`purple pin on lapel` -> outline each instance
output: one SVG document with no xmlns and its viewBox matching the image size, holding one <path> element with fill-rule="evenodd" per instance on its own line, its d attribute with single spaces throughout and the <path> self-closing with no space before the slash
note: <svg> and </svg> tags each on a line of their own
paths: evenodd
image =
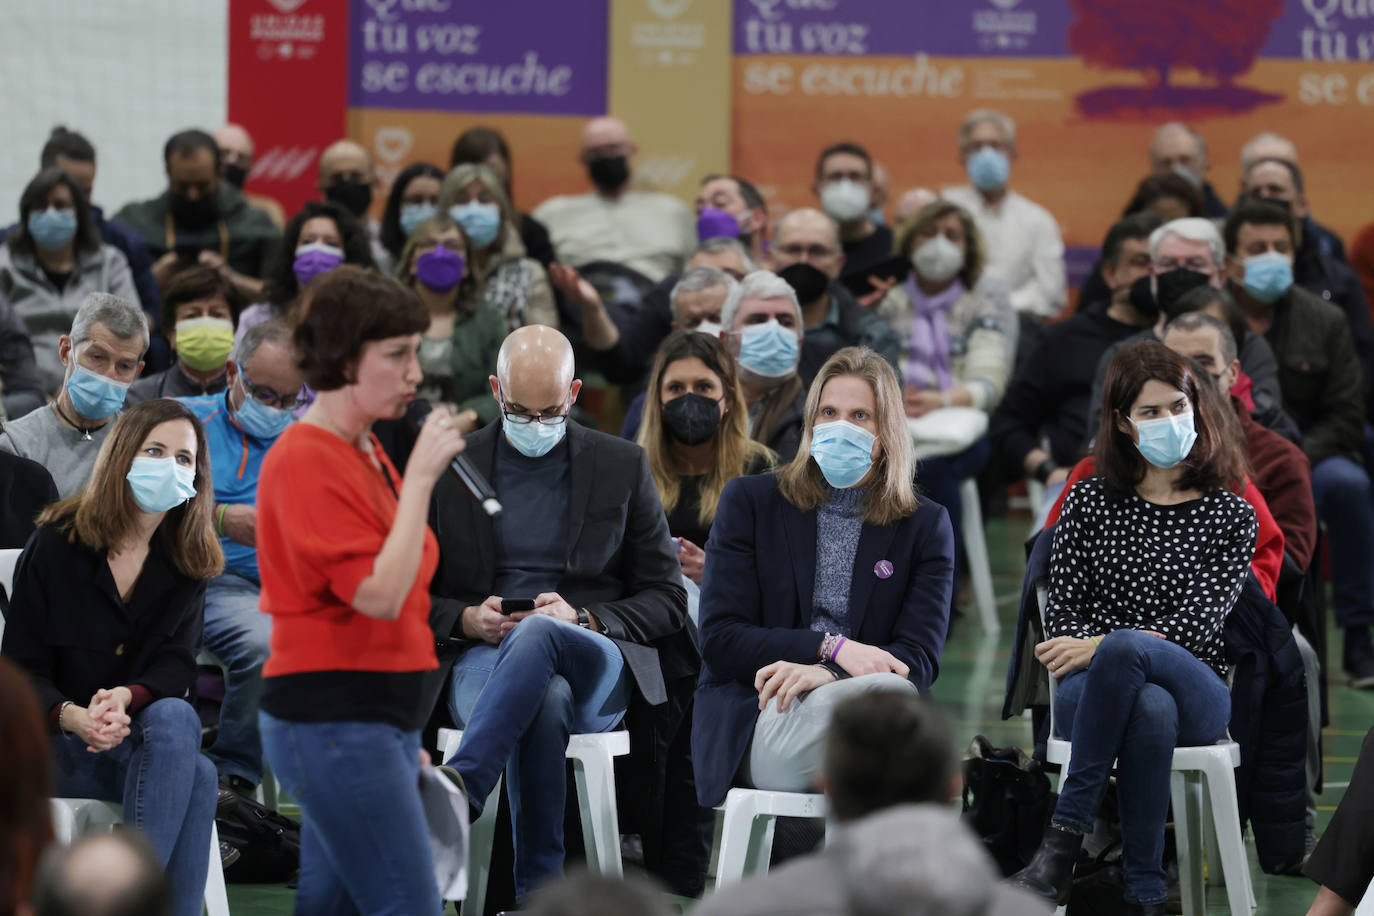
<svg viewBox="0 0 1374 916">
<path fill-rule="evenodd" d="M 894 567 L 890 561 L 885 559 L 877 562 L 874 567 L 874 572 L 877 577 L 881 579 L 888 579 L 893 575 Z"/>
</svg>

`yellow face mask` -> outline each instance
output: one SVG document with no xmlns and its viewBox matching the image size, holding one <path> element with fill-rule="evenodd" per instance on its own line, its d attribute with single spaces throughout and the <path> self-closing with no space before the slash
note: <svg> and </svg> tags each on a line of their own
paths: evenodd
<svg viewBox="0 0 1374 916">
<path fill-rule="evenodd" d="M 233 348 L 234 342 L 234 327 L 230 320 L 206 317 L 179 321 L 176 325 L 176 351 L 181 361 L 191 368 L 200 371 L 209 371 L 224 366 Z"/>
</svg>

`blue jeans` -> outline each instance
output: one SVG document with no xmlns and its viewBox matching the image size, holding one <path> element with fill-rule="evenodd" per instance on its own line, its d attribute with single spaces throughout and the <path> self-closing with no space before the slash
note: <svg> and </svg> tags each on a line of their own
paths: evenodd
<svg viewBox="0 0 1374 916">
<path fill-rule="evenodd" d="M 262 748 L 257 715 L 263 685 L 261 671 L 269 652 L 271 617 L 259 610 L 260 585 L 234 572 L 227 571 L 207 582 L 204 619 L 204 645 L 226 668 L 225 695 L 220 712 L 218 736 L 207 753 L 219 774 L 238 776 L 256 785 L 262 778 Z"/>
<path fill-rule="evenodd" d="M 210 852 L 210 837 L 217 801 L 217 782 L 213 765 L 200 754 L 201 723 L 193 707 L 182 699 L 167 698 L 156 701 L 132 716 L 131 733 L 116 747 L 96 755 L 87 751 L 85 742 L 74 736 L 54 736 L 51 740 L 55 769 L 54 794 L 58 797 L 80 797 L 122 802 L 124 822 L 140 830 L 150 842 L 166 872 L 171 889 L 174 916 L 200 916 Z"/>
<path fill-rule="evenodd" d="M 1072 757 L 1051 822 L 1090 834 L 1116 761 L 1119 809 L 1122 822 L 1125 899 L 1145 905 L 1166 900 L 1166 878 L 1162 863 L 1165 824 L 1170 800 L 1170 770 L 1173 747 L 1212 744 L 1224 734 L 1230 715 L 1230 695 L 1224 680 L 1187 650 L 1171 642 L 1136 630 L 1120 630 L 1103 637 L 1088 668 L 1068 674 L 1058 684 L 1055 712 L 1057 731 L 1072 742 Z"/>
<path fill-rule="evenodd" d="M 955 547 L 955 563 L 952 583 L 951 596 L 959 594 L 961 570 L 967 564 L 963 538 L 962 504 L 959 489 L 963 480 L 977 476 L 986 465 L 990 454 L 990 446 L 986 436 L 979 439 L 964 451 L 953 455 L 934 457 L 921 460 L 917 467 L 917 485 L 933 500 L 945 508 L 949 514 Z"/>
<path fill-rule="evenodd" d="M 455 662 L 449 706 L 455 722 L 465 730 L 460 748 L 449 762 L 463 776 L 472 806 L 479 811 L 504 769 L 512 813 L 516 894 L 521 901 L 540 884 L 562 874 L 564 856 L 565 756 L 570 734 L 610 731 L 621 721 L 630 699 L 630 682 L 619 648 L 607 637 L 545 615 L 533 615 L 522 620 L 498 646 L 483 644 L 469 649 Z"/>
<path fill-rule="evenodd" d="M 1369 561 L 1370 550 L 1374 550 L 1374 503 L 1371 499 L 1371 485 L 1369 475 L 1363 467 L 1348 458 L 1333 456 L 1320 461 L 1312 470 L 1312 487 L 1318 516 L 1327 525 L 1335 612 L 1342 627 L 1367 626 L 1374 621 L 1374 564 Z"/>
<path fill-rule="evenodd" d="M 301 871 L 294 912 L 300 916 L 349 916 L 353 914 L 409 916 L 439 913 L 441 906 L 425 818 L 418 789 L 420 733 L 377 722 L 292 722 L 260 711 L 260 728 L 267 759 L 280 785 L 300 803 L 302 818 Z"/>
</svg>

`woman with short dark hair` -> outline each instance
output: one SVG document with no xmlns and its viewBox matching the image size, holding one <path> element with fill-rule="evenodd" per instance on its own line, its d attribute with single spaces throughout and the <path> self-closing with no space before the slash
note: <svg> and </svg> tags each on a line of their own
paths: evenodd
<svg viewBox="0 0 1374 916">
<path fill-rule="evenodd" d="M 139 301 L 126 257 L 115 247 L 102 243 L 84 194 L 72 176 L 57 168 L 46 168 L 31 180 L 22 193 L 19 206 L 19 221 L 0 247 L 0 300 L 19 318 L 31 339 L 43 394 L 52 394 L 61 389 L 65 372 L 58 355 L 58 339 L 70 329 L 73 318 L 88 293 L 106 292 L 135 303 Z M 6 379 L 6 396 L 12 384 Z"/>
<path fill-rule="evenodd" d="M 305 288 L 314 277 L 346 264 L 367 268 L 374 267 L 367 230 L 353 215 L 337 204 L 325 201 L 307 201 L 286 225 L 279 250 L 267 266 L 264 282 L 265 301 L 254 304 L 243 311 L 238 320 L 235 343 L 239 342 L 249 327 L 274 317 L 289 325 L 294 323 L 295 314 Z"/>
<path fill-rule="evenodd" d="M 437 167 L 427 162 L 415 162 L 401 171 L 392 184 L 379 225 L 379 242 L 390 258 L 386 263 L 378 263 L 379 270 L 386 275 L 394 275 L 401 262 L 402 250 L 418 225 L 438 213 L 437 202 L 444 173 Z"/>
<path fill-rule="evenodd" d="M 1121 810 L 1126 899 L 1145 913 L 1163 914 L 1166 888 L 1162 859 L 1173 750 L 1177 746 L 1211 744 L 1224 735 L 1231 711 L 1220 628 L 1237 599 L 1254 550 L 1257 526 L 1254 510 L 1230 489 L 1245 480 L 1243 437 L 1227 428 L 1236 421 L 1209 378 L 1197 379 L 1185 358 L 1152 340 L 1121 349 L 1109 364 L 1096 452 L 1097 475 L 1072 486 L 1054 532 L 1046 610 L 1046 640 L 1035 647 L 1036 657 L 1058 681 L 1055 714 L 1059 736 L 1072 741 L 1073 754 L 1049 829 L 1032 863 L 1011 880 L 1059 906 L 1069 899 L 1074 859 L 1093 823 L 1115 765 Z"/>
<path fill-rule="evenodd" d="M 125 410 L 101 447 L 89 484 L 82 492 L 46 509 L 15 570 L 13 598 L 5 622 L 2 651 L 31 675 L 52 732 L 56 795 L 123 801 L 124 821 L 147 835 L 168 875 L 177 916 L 200 914 L 218 789 L 214 766 L 200 753 L 201 723 L 187 697 L 194 691 L 206 580 L 222 572 L 223 556 L 211 517 L 213 487 L 204 431 L 193 413 L 178 401 L 157 398 Z"/>
<path fill-rule="evenodd" d="M 394 280 L 347 265 L 315 280 L 306 291 L 294 337 L 300 368 L 317 396 L 302 418 L 279 437 L 263 463 L 258 491 L 258 556 L 262 587 L 260 608 L 272 616 L 271 654 L 264 667 L 260 719 L 264 753 L 280 783 L 301 804 L 303 827 L 298 913 L 436 913 L 441 907 L 418 787 L 424 673 L 438 666 L 429 616 L 429 584 L 438 563 L 438 546 L 426 523 L 434 482 L 463 447 L 462 435 L 446 408 L 436 408 L 423 423 L 402 478 L 371 433 L 374 421 L 402 418 L 422 378 L 416 351 L 430 318 L 415 293 Z"/>
</svg>

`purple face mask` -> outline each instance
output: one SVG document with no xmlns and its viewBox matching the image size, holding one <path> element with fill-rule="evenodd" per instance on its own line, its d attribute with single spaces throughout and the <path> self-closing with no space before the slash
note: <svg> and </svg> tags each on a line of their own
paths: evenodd
<svg viewBox="0 0 1374 916">
<path fill-rule="evenodd" d="M 415 274 L 418 280 L 433 292 L 443 293 L 451 290 L 464 278 L 465 262 L 462 254 L 439 245 L 432 251 L 422 253 L 416 258 Z"/>
<path fill-rule="evenodd" d="M 293 271 L 302 287 L 306 286 L 314 277 L 340 266 L 344 259 L 342 250 L 324 243 L 316 242 L 297 248 L 293 265 Z"/>
<path fill-rule="evenodd" d="M 698 217 L 697 224 L 697 232 L 699 241 L 703 242 L 711 238 L 722 237 L 737 238 L 741 235 L 738 219 L 728 212 L 712 207 L 703 207 Z"/>
</svg>

